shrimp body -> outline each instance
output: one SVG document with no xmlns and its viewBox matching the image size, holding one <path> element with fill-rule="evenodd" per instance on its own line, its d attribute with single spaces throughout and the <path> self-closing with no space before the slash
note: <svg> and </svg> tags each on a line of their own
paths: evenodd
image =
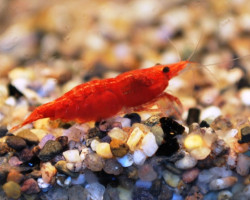
<svg viewBox="0 0 250 200">
<path fill-rule="evenodd" d="M 134 70 L 123 73 L 114 78 L 99 80 L 94 80 L 77 86 L 60 97 L 51 102 L 42 105 L 36 108 L 27 118 L 24 122 L 12 128 L 10 131 L 13 131 L 27 124 L 42 118 L 49 118 L 53 120 L 60 119 L 63 121 L 75 121 L 81 123 L 92 121 L 97 121 L 111 117 L 115 115 L 124 109 L 129 109 L 141 106 L 154 100 L 161 96 L 168 85 L 168 81 L 174 76 L 178 75 L 178 72 L 185 68 L 189 61 L 182 61 L 174 64 L 164 65 L 156 65 L 150 68 Z"/>
</svg>

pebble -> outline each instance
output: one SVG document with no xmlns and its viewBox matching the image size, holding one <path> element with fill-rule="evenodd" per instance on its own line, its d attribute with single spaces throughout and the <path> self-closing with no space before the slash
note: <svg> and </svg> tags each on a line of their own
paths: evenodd
<svg viewBox="0 0 250 200">
<path fill-rule="evenodd" d="M 85 175 L 86 174 L 78 174 L 80 175 L 76 178 L 72 178 L 71 184 L 74 185 L 79 185 L 84 184 L 86 180 Z"/>
<path fill-rule="evenodd" d="M 248 88 L 242 88 L 239 92 L 240 99 L 243 104 L 247 106 L 250 106 L 250 97 L 249 99 L 250 95 L 250 89 Z"/>
<path fill-rule="evenodd" d="M 130 126 L 131 126 L 135 123 L 140 123 L 141 122 L 141 118 L 139 114 L 135 113 L 130 113 L 125 115 L 122 117 L 130 119 Z"/>
<path fill-rule="evenodd" d="M 38 186 L 43 192 L 47 192 L 51 186 L 50 184 L 44 182 L 42 178 L 38 178 L 37 181 Z"/>
<path fill-rule="evenodd" d="M 133 155 L 129 153 L 124 156 L 120 158 L 117 158 L 117 161 L 124 167 L 128 167 L 132 165 L 134 161 L 133 160 Z"/>
<path fill-rule="evenodd" d="M 134 129 L 130 135 L 127 141 L 127 145 L 128 145 L 130 150 L 133 151 L 136 149 L 137 145 L 144 135 L 143 131 L 138 127 L 134 128 Z"/>
<path fill-rule="evenodd" d="M 202 138 L 199 134 L 189 134 L 184 140 L 184 145 L 187 150 L 190 150 L 201 147 L 203 146 L 204 142 Z"/>
<path fill-rule="evenodd" d="M 24 148 L 21 152 L 19 156 L 19 159 L 20 157 L 21 161 L 26 162 L 31 160 L 34 156 L 34 155 L 33 151 L 27 148 Z"/>
<path fill-rule="evenodd" d="M 25 129 L 17 133 L 17 137 L 18 136 L 22 138 L 29 144 L 38 144 L 39 142 L 39 138 L 32 132 L 28 129 Z"/>
<path fill-rule="evenodd" d="M 196 122 L 197 123 L 199 122 L 200 110 L 201 109 L 195 108 L 190 108 L 188 111 L 188 116 L 186 122 L 187 120 L 187 125 L 189 125 Z"/>
<path fill-rule="evenodd" d="M 21 189 L 20 185 L 15 182 L 11 181 L 10 181 L 6 183 L 2 186 L 2 187 L 4 191 L 8 198 L 18 199 L 21 195 Z"/>
<path fill-rule="evenodd" d="M 61 145 L 63 149 L 66 149 L 68 145 L 68 137 L 66 136 L 60 136 L 56 138 L 56 142 L 57 140 Z"/>
<path fill-rule="evenodd" d="M 130 127 L 132 124 L 132 122 L 130 118 L 126 117 L 116 117 L 115 120 L 115 122 L 117 122 L 121 123 L 121 126 L 124 127 Z"/>
<path fill-rule="evenodd" d="M 126 140 L 127 142 L 128 136 L 127 132 L 126 132 L 123 130 L 117 127 L 113 128 L 110 132 L 109 130 L 108 134 L 112 139 L 116 139 L 124 142 L 125 144 Z"/>
<path fill-rule="evenodd" d="M 32 178 L 25 180 L 22 185 L 21 190 L 21 191 L 26 193 L 27 194 L 35 194 L 40 192 L 40 188 L 38 187 L 38 183 Z"/>
<path fill-rule="evenodd" d="M 0 138 L 4 137 L 8 132 L 8 129 L 5 127 L 1 126 L 0 129 Z M 1 87 L 1 86 L 0 85 L 0 87 Z"/>
<path fill-rule="evenodd" d="M 24 177 L 25 176 L 18 171 L 13 169 L 8 173 L 7 180 L 7 182 L 12 181 L 17 183 L 18 184 L 19 184 L 23 181 Z"/>
<path fill-rule="evenodd" d="M 225 166 L 221 167 L 214 167 L 209 169 L 209 171 L 216 177 L 221 177 L 219 178 L 224 177 L 232 176 L 233 174 L 233 172 Z"/>
<path fill-rule="evenodd" d="M 150 181 L 145 181 L 138 179 L 135 184 L 136 187 L 139 188 L 149 189 L 152 185 L 152 182 Z"/>
<path fill-rule="evenodd" d="M 57 171 L 55 167 L 49 162 L 45 162 L 47 163 L 43 163 L 41 167 L 41 172 L 43 181 L 46 183 L 51 183 L 54 176 L 56 175 Z"/>
<path fill-rule="evenodd" d="M 190 155 L 196 159 L 197 160 L 203 160 L 211 153 L 211 149 L 207 147 L 198 147 L 200 148 L 196 148 L 190 151 Z"/>
<path fill-rule="evenodd" d="M 241 175 L 241 176 L 245 176 L 249 174 L 250 170 L 249 171 L 250 167 L 250 157 L 247 156 L 243 154 L 239 154 L 237 158 L 237 164 L 236 169 L 237 173 Z"/>
<path fill-rule="evenodd" d="M 76 125 L 71 126 L 70 128 L 65 130 L 63 134 L 63 136 L 67 136 L 69 141 L 72 140 L 77 141 L 75 142 L 79 142 L 83 140 L 89 128 L 88 126 L 83 126 L 75 124 Z"/>
<path fill-rule="evenodd" d="M 158 200 L 163 200 L 172 199 L 173 195 L 173 191 L 169 189 L 170 188 L 166 185 L 162 185 L 160 195 L 159 193 Z"/>
<path fill-rule="evenodd" d="M 90 169 L 92 171 L 101 171 L 103 168 L 105 164 L 105 163 L 104 159 L 95 153 L 90 153 L 88 154 L 87 154 L 85 159 L 84 161 L 88 169 Z"/>
<path fill-rule="evenodd" d="M 47 141 L 43 148 L 41 150 L 38 155 L 39 159 L 45 162 L 51 160 L 53 158 L 62 151 L 62 147 L 61 145 L 58 141 L 50 140 L 48 141 Z"/>
<path fill-rule="evenodd" d="M 231 200 L 233 195 L 229 190 L 222 190 L 224 191 L 220 191 L 218 194 L 217 199 L 220 200 Z"/>
<path fill-rule="evenodd" d="M 187 169 L 193 168 L 197 163 L 197 160 L 189 154 L 187 152 L 184 157 L 181 159 L 175 162 L 175 166 L 180 169 L 186 170 Z"/>
<path fill-rule="evenodd" d="M 44 136 L 41 140 L 39 144 L 39 147 L 42 149 L 46 143 L 50 140 L 56 140 L 56 137 L 55 136 L 51 134 L 48 134 Z"/>
<path fill-rule="evenodd" d="M 133 154 L 133 160 L 136 165 L 143 165 L 147 157 L 143 151 L 139 150 L 135 150 Z"/>
<path fill-rule="evenodd" d="M 204 170 L 200 172 L 198 176 L 198 181 L 201 183 L 208 183 L 212 181 L 215 177 L 214 173 L 213 175 L 209 170 Z"/>
<path fill-rule="evenodd" d="M 118 175 L 122 173 L 123 171 L 123 169 L 121 165 L 117 160 L 113 159 L 108 159 L 108 161 L 107 159 L 103 168 L 104 171 L 108 174 Z"/>
<path fill-rule="evenodd" d="M 180 179 L 180 177 L 179 176 L 174 174 L 171 172 L 167 170 L 164 170 L 162 174 L 163 174 L 163 177 L 166 183 L 170 186 L 176 188 L 178 186 Z"/>
<path fill-rule="evenodd" d="M 103 196 L 105 191 L 105 187 L 102 185 L 98 183 L 90 183 L 92 184 L 88 184 L 85 186 L 85 190 L 86 189 L 88 193 L 87 195 L 87 199 L 98 200 L 104 199 L 103 198 Z"/>
<path fill-rule="evenodd" d="M 96 151 L 96 149 L 97 145 L 101 142 L 96 139 L 93 139 L 91 142 L 90 146 L 93 151 Z"/>
<path fill-rule="evenodd" d="M 6 144 L 7 142 L 8 146 L 18 151 L 19 151 L 26 147 L 26 143 L 25 140 L 20 137 L 16 136 L 8 136 L 7 140 L 6 138 Z"/>
<path fill-rule="evenodd" d="M 96 153 L 103 158 L 107 158 L 106 159 L 114 157 L 113 156 L 113 155 L 110 148 L 110 144 L 108 143 L 102 142 L 98 144 L 97 143 L 96 149 Z"/>
<path fill-rule="evenodd" d="M 141 146 L 142 147 L 140 147 L 147 156 L 150 157 L 154 155 L 158 148 L 158 146 L 156 142 L 155 137 L 153 133 L 149 132 L 149 133 L 145 135 L 142 141 Z"/>
<path fill-rule="evenodd" d="M 79 153 L 80 152 L 76 149 L 72 149 L 74 150 L 68 150 L 63 152 L 63 155 L 67 162 L 71 162 L 73 163 L 80 162 L 81 160 Z"/>
<path fill-rule="evenodd" d="M 221 179 L 215 179 L 210 182 L 209 186 L 210 190 L 219 190 L 228 188 L 234 185 L 238 180 L 237 178 L 233 176 L 228 176 L 230 177 L 219 178 Z"/>
<path fill-rule="evenodd" d="M 200 117 L 200 121 L 210 119 L 208 120 L 213 120 L 215 119 L 222 114 L 220 109 L 218 107 L 214 106 L 210 106 L 202 110 Z"/>
<path fill-rule="evenodd" d="M 145 164 L 141 166 L 140 166 L 138 170 L 138 176 L 142 181 L 146 181 L 150 182 L 154 181 L 157 177 L 157 174 L 153 168 L 150 164 Z"/>
<path fill-rule="evenodd" d="M 84 199 L 84 194 L 85 196 L 84 192 L 85 192 L 84 188 L 80 185 L 76 185 L 71 187 L 68 189 L 68 192 L 69 200 L 80 200 Z"/>
<path fill-rule="evenodd" d="M 133 192 L 132 197 L 133 200 L 142 200 L 140 199 L 154 200 L 154 198 L 150 192 L 144 188 L 138 187 L 140 188 L 134 188 Z"/>
<path fill-rule="evenodd" d="M 113 155 L 113 156 L 118 157 L 122 157 L 128 153 L 129 149 L 128 145 L 122 141 L 117 139 L 113 138 L 110 144 L 110 148 Z"/>
<path fill-rule="evenodd" d="M 158 115 L 154 115 L 150 117 L 142 123 L 144 123 L 144 124 L 150 127 L 151 127 L 159 123 L 160 120 L 160 116 Z"/>
<path fill-rule="evenodd" d="M 9 152 L 11 152 L 11 148 L 5 143 L 0 142 L 0 156 L 2 156 Z"/>
<path fill-rule="evenodd" d="M 8 162 L 10 165 L 11 166 L 18 166 L 22 164 L 23 162 L 19 160 L 19 158 L 15 156 L 14 156 L 10 158 Z"/>
<path fill-rule="evenodd" d="M 160 125 L 156 125 L 151 127 L 151 132 L 154 134 L 157 145 L 160 146 L 162 144 L 163 140 L 164 132 Z"/>
<path fill-rule="evenodd" d="M 198 176 L 200 171 L 198 168 L 193 168 L 193 169 L 186 171 L 182 174 L 182 180 L 186 183 L 190 183 L 194 181 Z"/>
<path fill-rule="evenodd" d="M 57 172 L 60 172 L 64 174 L 73 177 L 71 178 L 75 178 L 78 177 L 78 173 L 71 172 L 67 167 L 67 162 L 62 160 L 63 161 L 59 161 L 55 164 L 55 168 L 59 171 Z"/>
<path fill-rule="evenodd" d="M 247 126 L 245 127 L 240 130 L 241 138 L 238 142 L 241 143 L 246 143 L 250 142 L 250 126 Z"/>
</svg>

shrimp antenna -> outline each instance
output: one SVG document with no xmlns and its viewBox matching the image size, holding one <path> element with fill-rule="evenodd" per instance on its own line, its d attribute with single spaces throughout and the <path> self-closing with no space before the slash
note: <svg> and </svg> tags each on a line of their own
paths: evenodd
<svg viewBox="0 0 250 200">
<path fill-rule="evenodd" d="M 177 47 L 175 45 L 170 39 L 170 38 L 167 37 L 168 42 L 170 43 L 175 50 L 179 58 L 179 61 L 181 61 L 181 57 Z"/>
<path fill-rule="evenodd" d="M 197 51 L 200 44 L 201 38 L 202 40 L 203 33 L 204 32 L 202 32 L 199 39 L 197 44 L 194 50 L 187 60 L 187 61 L 191 61 L 191 59 L 195 54 Z"/>
</svg>

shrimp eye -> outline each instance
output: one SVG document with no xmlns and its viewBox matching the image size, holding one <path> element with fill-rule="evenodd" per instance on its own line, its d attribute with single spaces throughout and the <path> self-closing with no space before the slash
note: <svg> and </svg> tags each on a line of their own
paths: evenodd
<svg viewBox="0 0 250 200">
<path fill-rule="evenodd" d="M 170 71 L 169 67 L 164 67 L 162 71 L 165 73 L 169 72 Z"/>
</svg>

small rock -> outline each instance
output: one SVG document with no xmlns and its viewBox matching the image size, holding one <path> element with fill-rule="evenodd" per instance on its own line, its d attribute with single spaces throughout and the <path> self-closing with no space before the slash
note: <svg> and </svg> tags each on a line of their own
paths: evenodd
<svg viewBox="0 0 250 200">
<path fill-rule="evenodd" d="M 15 156 L 14 156 L 10 158 L 8 162 L 10 165 L 11 166 L 18 166 L 22 164 L 23 162 L 19 160 L 19 158 Z"/>
<path fill-rule="evenodd" d="M 240 130 L 241 135 L 241 139 L 237 142 L 242 143 L 246 143 L 250 142 L 250 126 L 247 126 L 245 127 Z"/>
<path fill-rule="evenodd" d="M 214 106 L 210 106 L 202 110 L 200 117 L 200 121 L 208 119 L 210 120 L 214 120 L 216 118 L 221 115 L 221 111 L 218 107 Z"/>
<path fill-rule="evenodd" d="M 218 178 L 232 176 L 233 174 L 233 172 L 229 169 L 227 167 L 223 166 L 224 167 L 214 167 L 209 169 L 209 171 L 216 177 L 220 177 Z"/>
<path fill-rule="evenodd" d="M 151 127 L 159 123 L 160 119 L 160 116 L 158 115 L 154 115 L 150 117 L 145 121 L 144 120 L 144 124 Z"/>
<path fill-rule="evenodd" d="M 245 176 L 249 174 L 250 164 L 250 157 L 247 156 L 243 154 L 239 154 L 237 160 L 237 164 L 236 169 L 237 173 L 241 175 L 241 176 Z"/>
<path fill-rule="evenodd" d="M 11 181 L 8 182 L 3 185 L 3 189 L 8 198 L 18 199 L 21 195 L 21 190 L 20 185 L 15 182 Z"/>
<path fill-rule="evenodd" d="M 196 168 L 189 170 L 184 172 L 182 176 L 183 181 L 186 183 L 190 183 L 192 182 L 198 177 L 200 170 Z"/>
<path fill-rule="evenodd" d="M 197 164 L 197 160 L 187 153 L 183 158 L 175 162 L 175 166 L 180 169 L 185 169 L 183 170 L 192 168 Z"/>
<path fill-rule="evenodd" d="M 38 144 L 39 142 L 39 138 L 32 132 L 28 129 L 25 129 L 17 133 L 17 137 L 18 136 L 22 138 L 29 144 Z"/>
<path fill-rule="evenodd" d="M 129 149 L 128 145 L 122 141 L 117 139 L 113 138 L 110 144 L 110 148 L 112 153 L 115 157 L 122 157 L 126 155 L 128 153 Z"/>
<path fill-rule="evenodd" d="M 46 143 L 50 140 L 56 140 L 55 136 L 51 134 L 48 134 L 44 136 L 41 140 L 39 144 L 40 149 L 42 149 Z"/>
<path fill-rule="evenodd" d="M 38 178 L 37 181 L 39 187 L 43 192 L 47 192 L 51 186 L 50 184 L 44 182 L 42 178 Z"/>
<path fill-rule="evenodd" d="M 84 184 L 86 180 L 85 175 L 86 174 L 78 174 L 80 175 L 76 178 L 73 178 L 71 182 L 73 186 L 74 185 L 79 185 Z"/>
<path fill-rule="evenodd" d="M 169 189 L 170 188 L 166 185 L 163 185 L 160 193 L 158 197 L 158 200 L 165 200 L 172 199 L 173 195 L 173 191 Z"/>
<path fill-rule="evenodd" d="M 135 123 L 140 123 L 141 122 L 141 118 L 140 115 L 139 115 L 136 113 L 129 113 L 131 114 L 127 114 L 122 117 L 127 118 L 131 120 L 131 122 L 130 126 L 131 126 Z"/>
<path fill-rule="evenodd" d="M 128 137 L 128 133 L 123 130 L 119 128 L 116 127 L 114 128 L 110 131 L 109 130 L 108 134 L 112 139 L 116 139 L 124 142 L 125 143 L 127 141 Z"/>
<path fill-rule="evenodd" d="M 138 165 L 143 165 L 147 157 L 143 151 L 139 150 L 135 150 L 133 154 L 133 159 L 135 164 Z"/>
<path fill-rule="evenodd" d="M 53 178 L 57 172 L 56 168 L 49 162 L 45 162 L 47 163 L 43 163 L 41 167 L 41 172 L 43 181 L 46 183 L 51 183 Z"/>
<path fill-rule="evenodd" d="M 96 153 L 100 156 L 107 159 L 110 158 L 114 157 L 113 156 L 110 148 L 110 144 L 108 143 L 100 142 L 102 143 L 97 144 L 96 149 Z"/>
<path fill-rule="evenodd" d="M 26 143 L 25 140 L 20 137 L 16 136 L 9 136 L 6 141 L 6 142 L 8 145 L 10 147 L 18 151 L 21 150 L 26 147 Z"/>
<path fill-rule="evenodd" d="M 203 146 L 204 142 L 202 138 L 199 134 L 189 134 L 184 140 L 184 145 L 187 150 L 190 150 L 201 147 Z"/>
<path fill-rule="evenodd" d="M 160 146 L 162 144 L 163 140 L 164 132 L 160 125 L 156 125 L 151 127 L 151 132 L 154 134 L 157 145 Z"/>
<path fill-rule="evenodd" d="M 24 179 L 24 175 L 19 172 L 15 170 L 11 170 L 8 174 L 7 178 L 7 182 L 12 181 L 18 183 L 16 184 L 20 184 L 23 179 Z"/>
<path fill-rule="evenodd" d="M 117 122 L 119 122 L 120 123 L 122 127 L 131 127 L 132 123 L 131 125 L 131 119 L 126 117 L 127 118 L 123 117 L 116 117 L 114 121 Z"/>
<path fill-rule="evenodd" d="M 11 152 L 11 148 L 5 143 L 0 142 L 0 156 L 2 156 L 9 152 Z"/>
<path fill-rule="evenodd" d="M 64 156 L 67 162 L 72 162 L 72 163 L 76 162 L 80 162 L 81 161 L 79 153 L 79 151 L 75 149 L 71 150 L 68 150 L 64 152 L 63 151 L 63 156 Z"/>
<path fill-rule="evenodd" d="M 83 169 L 85 169 L 85 167 L 84 167 L 82 162 L 79 162 L 75 163 L 67 163 L 67 165 L 66 165 L 69 170 L 73 172 L 79 172 Z"/>
<path fill-rule="evenodd" d="M 120 200 L 119 196 L 119 192 L 118 189 L 109 185 L 108 185 L 106 189 L 104 194 L 104 198 L 102 199 L 109 200 Z"/>
<path fill-rule="evenodd" d="M 68 143 L 68 137 L 66 136 L 58 136 L 60 137 L 56 138 L 56 142 L 57 141 L 61 144 L 63 149 L 65 149 L 67 147 Z"/>
<path fill-rule="evenodd" d="M 132 155 L 128 153 L 129 154 L 127 154 L 124 156 L 120 158 L 117 158 L 118 162 L 124 167 L 128 167 L 132 165 L 134 161 L 133 160 L 133 155 Z"/>
<path fill-rule="evenodd" d="M 71 178 L 75 178 L 78 177 L 78 173 L 74 173 L 70 171 L 67 167 L 67 162 L 65 161 L 58 161 L 55 165 L 56 169 L 60 172 L 67 175 L 73 177 Z"/>
<path fill-rule="evenodd" d="M 211 190 L 219 190 L 228 188 L 235 184 L 238 180 L 236 177 L 230 176 L 228 177 L 212 180 L 209 185 L 209 186 Z"/>
<path fill-rule="evenodd" d="M 92 170 L 93 171 L 101 171 L 103 168 L 105 164 L 105 163 L 104 159 L 95 153 L 90 153 L 88 154 L 87 154 L 85 159 L 84 161 L 88 169 Z"/>
<path fill-rule="evenodd" d="M 187 125 L 189 125 L 196 122 L 197 123 L 199 122 L 200 110 L 197 108 L 191 108 L 188 110 Z"/>
<path fill-rule="evenodd" d="M 118 160 L 112 159 L 108 159 L 110 160 L 106 160 L 105 165 L 104 164 L 103 170 L 108 174 L 118 175 L 122 173 L 123 169 L 121 165 L 119 165 L 121 164 L 116 161 Z"/>
<path fill-rule="evenodd" d="M 158 149 L 158 145 L 156 143 L 155 137 L 153 133 L 149 132 L 149 133 L 145 135 L 142 141 L 141 146 L 142 149 L 145 154 L 149 157 L 153 156 L 157 150 Z"/>
<path fill-rule="evenodd" d="M 21 191 L 26 193 L 27 194 L 35 194 L 40 192 L 40 188 L 38 187 L 38 183 L 32 178 L 25 180 L 21 188 Z"/>
<path fill-rule="evenodd" d="M 201 194 L 200 190 L 197 186 L 193 186 L 190 190 L 188 194 L 185 199 L 186 200 L 199 200 L 203 199 L 203 195 Z"/>
<path fill-rule="evenodd" d="M 31 152 L 33 151 L 27 148 L 26 148 L 22 150 L 19 157 L 20 157 L 21 161 L 25 162 L 29 161 L 33 158 L 34 154 L 35 153 Z"/>
<path fill-rule="evenodd" d="M 220 191 L 218 194 L 217 199 L 220 200 L 231 200 L 233 195 L 229 190 L 223 190 L 225 191 Z"/>
<path fill-rule="evenodd" d="M 209 125 L 215 130 L 228 130 L 233 128 L 233 125 L 229 118 L 223 117 L 224 116 L 219 116 Z"/>
<path fill-rule="evenodd" d="M 146 189 L 142 188 L 135 188 L 133 192 L 133 194 L 132 199 L 135 200 L 141 200 L 145 199 L 150 200 L 154 200 L 154 198 Z"/>
<path fill-rule="evenodd" d="M 247 106 L 250 106 L 250 99 L 249 101 L 250 97 L 249 99 L 250 93 L 250 89 L 248 88 L 242 88 L 239 93 L 240 98 L 243 104 Z"/>
<path fill-rule="evenodd" d="M 75 125 L 73 126 L 68 129 L 64 131 L 63 136 L 67 136 L 68 137 L 68 141 L 73 140 L 77 142 L 79 142 L 83 140 L 89 128 L 86 126 Z"/>
<path fill-rule="evenodd" d="M 125 174 L 128 178 L 136 180 L 137 178 L 138 180 L 138 169 L 133 165 L 130 166 L 126 168 L 125 169 Z"/>
<path fill-rule="evenodd" d="M 165 181 L 169 186 L 174 187 L 174 188 L 178 186 L 180 179 L 180 177 L 179 176 L 174 174 L 167 170 L 164 170 L 163 173 L 163 177 Z"/>
<path fill-rule="evenodd" d="M 4 137 L 8 132 L 8 129 L 5 127 L 1 126 L 0 129 L 0 138 Z"/>
<path fill-rule="evenodd" d="M 62 151 L 62 148 L 61 144 L 57 141 L 49 140 L 44 146 L 41 150 L 38 156 L 41 160 L 45 162 L 50 160 Z"/>
<path fill-rule="evenodd" d="M 143 164 L 145 165 L 140 166 L 138 170 L 138 174 L 139 178 L 143 181 L 147 181 L 151 182 L 155 180 L 157 178 L 157 174 L 154 170 L 152 166 L 148 164 Z"/>
<path fill-rule="evenodd" d="M 217 177 L 208 170 L 204 170 L 200 172 L 198 176 L 198 181 L 201 183 L 208 183 L 210 182 L 215 178 Z"/>
<path fill-rule="evenodd" d="M 71 187 L 70 187 L 68 191 L 69 199 L 70 200 L 82 200 L 84 196 L 84 188 L 80 185 L 76 185 Z"/>
<path fill-rule="evenodd" d="M 87 199 L 98 200 L 103 199 L 103 196 L 105 191 L 105 187 L 102 185 L 98 183 L 93 183 L 86 185 L 85 188 L 86 189 L 88 193 L 87 195 Z"/>
<path fill-rule="evenodd" d="M 134 129 L 130 135 L 127 141 L 127 145 L 128 145 L 130 150 L 133 151 L 136 149 L 137 145 L 141 139 L 144 135 L 143 131 L 138 127 L 134 128 Z"/>
<path fill-rule="evenodd" d="M 196 159 L 197 160 L 203 160 L 211 153 L 211 149 L 207 147 L 203 146 L 205 147 L 202 147 L 196 148 L 190 151 L 190 155 Z"/>
</svg>

